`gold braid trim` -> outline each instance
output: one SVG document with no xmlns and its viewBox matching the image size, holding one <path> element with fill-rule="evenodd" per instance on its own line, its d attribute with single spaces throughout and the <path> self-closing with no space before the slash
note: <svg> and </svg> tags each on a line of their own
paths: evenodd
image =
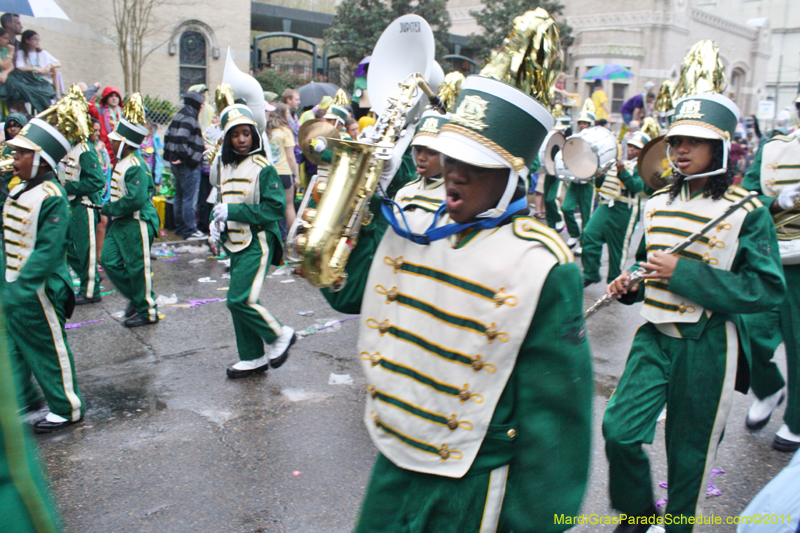
<svg viewBox="0 0 800 533">
<path fill-rule="evenodd" d="M 696 120 L 681 120 L 672 124 L 669 129 L 668 133 L 675 127 L 681 125 L 693 125 L 702 127 L 710 130 L 716 133 L 726 140 L 730 142 L 730 136 L 729 132 L 720 129 L 708 123 Z"/>
<path fill-rule="evenodd" d="M 462 126 L 451 123 L 443 125 L 440 131 L 451 131 L 465 137 L 478 143 L 496 153 L 508 161 L 516 172 L 520 172 L 525 166 L 524 159 L 515 156 L 493 141 L 482 135 Z"/>
</svg>

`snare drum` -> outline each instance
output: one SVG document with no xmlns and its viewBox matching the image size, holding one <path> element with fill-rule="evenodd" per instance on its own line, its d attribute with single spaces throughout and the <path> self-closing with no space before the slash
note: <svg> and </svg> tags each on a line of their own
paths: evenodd
<svg viewBox="0 0 800 533">
<path fill-rule="evenodd" d="M 556 154 L 554 161 L 554 175 L 559 179 L 568 183 L 572 182 L 583 183 L 587 183 L 591 181 L 591 178 L 587 179 L 578 178 L 568 169 L 564 163 L 563 156 L 563 150 Z"/>
<path fill-rule="evenodd" d="M 561 152 L 563 156 L 567 166 L 574 176 L 587 180 L 593 178 L 602 169 L 613 162 L 618 157 L 618 143 L 613 133 L 605 127 L 596 126 L 584 130 L 578 134 L 574 135 L 567 140 Z"/>
</svg>

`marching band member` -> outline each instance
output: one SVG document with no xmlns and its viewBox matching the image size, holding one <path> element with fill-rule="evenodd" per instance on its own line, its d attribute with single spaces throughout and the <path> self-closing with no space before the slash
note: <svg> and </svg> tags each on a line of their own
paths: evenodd
<svg viewBox="0 0 800 533">
<path fill-rule="evenodd" d="M 152 177 L 139 151 L 140 145 L 149 132 L 144 123 L 144 111 L 139 93 L 133 93 L 123 111 L 123 116 L 109 137 L 116 162 L 110 184 L 110 201 L 102 206 L 101 213 L 114 220 L 106 236 L 101 254 L 101 262 L 107 275 L 121 294 L 129 300 L 123 324 L 127 327 L 137 327 L 157 323 L 159 319 L 154 295 L 150 259 L 150 248 L 159 231 L 159 217 L 150 199 L 155 189 Z"/>
<path fill-rule="evenodd" d="M 619 532 L 645 532 L 650 525 L 641 521 L 656 514 L 649 463 L 641 444 L 652 442 L 660 412 L 668 405 L 666 422 L 668 497 L 666 512 L 674 522 L 665 526 L 667 533 L 693 531 L 688 519 L 702 514 L 716 450 L 721 439 L 736 385 L 740 391 L 743 384 L 736 379 L 740 346 L 747 352 L 746 332 L 741 326 L 740 313 L 765 311 L 777 305 L 785 290 L 774 229 L 769 212 L 754 198 L 676 256 L 661 251 L 691 235 L 748 193 L 732 184 L 734 176 L 726 155 L 740 114 L 734 102 L 714 92 L 685 97 L 677 102 L 674 121 L 666 136 L 676 177 L 672 185 L 655 193 L 645 205 L 645 233 L 637 254 L 637 265 L 648 271 L 643 285 L 628 286 L 629 273 L 625 271 L 607 287 L 607 293 L 628 304 L 644 300 L 642 314 L 648 321 L 637 330 L 620 383 L 608 404 L 603 422 L 612 506 L 630 518 L 615 530 Z"/>
<path fill-rule="evenodd" d="M 628 249 L 639 215 L 639 194 L 645 186 L 639 175 L 636 163 L 640 150 L 650 141 L 650 137 L 640 130 L 627 142 L 629 161 L 623 161 L 618 159 L 615 166 L 609 169 L 602 178 L 598 179 L 595 186 L 599 186 L 600 205 L 586 226 L 582 238 L 582 261 L 585 287 L 600 281 L 600 261 L 603 243 L 607 244 L 609 259 L 607 279 L 609 283 L 619 276 L 627 261 Z"/>
<path fill-rule="evenodd" d="M 746 419 L 746 427 L 752 431 L 763 428 L 768 422 L 774 408 L 788 396 L 783 425 L 779 429 L 773 441 L 773 449 L 784 452 L 794 452 L 800 448 L 800 264 L 783 264 L 783 270 L 786 278 L 787 294 L 779 306 L 766 313 L 744 316 L 751 338 L 752 359 L 751 386 L 756 398 L 751 406 Z M 776 136 L 761 149 L 744 178 L 743 188 L 759 192 L 761 201 L 775 214 L 791 209 L 797 210 L 798 197 L 800 193 L 800 178 L 797 170 L 800 165 L 800 129 L 788 136 Z M 775 363 L 770 361 L 782 339 L 785 344 L 787 365 L 787 378 L 785 382 Z M 786 229 L 795 232 L 800 231 L 800 224 L 788 224 Z M 800 116 L 800 94 L 794 101 Z"/>
<path fill-rule="evenodd" d="M 542 192 L 545 210 L 545 216 L 548 226 L 557 231 L 561 231 L 565 224 L 562 216 L 560 204 L 566 185 L 565 181 L 559 180 L 555 175 L 544 174 L 543 178 L 540 178 Z M 556 123 L 554 129 L 563 133 L 565 137 L 571 136 L 570 117 L 562 114 L 562 117 L 556 117 Z M 540 186 L 537 182 L 536 192 L 539 192 Z"/>
<path fill-rule="evenodd" d="M 441 153 L 431 148 L 442 126 L 448 122 L 448 118 L 435 111 L 431 111 L 423 114 L 411 143 L 412 151 L 418 178 L 398 191 L 395 198 L 402 206 L 404 210 L 421 209 L 434 212 L 440 207 L 445 198 L 445 191 L 442 173 Z"/>
<path fill-rule="evenodd" d="M 265 158 L 265 151 L 250 109 L 246 105 L 235 104 L 225 108 L 220 115 L 220 124 L 224 132 L 224 139 L 219 157 L 222 165 L 219 176 L 212 175 L 213 185 L 220 179 L 221 201 L 213 209 L 213 222 L 210 226 L 211 238 L 223 244 L 231 258 L 230 268 L 231 282 L 227 297 L 227 306 L 231 313 L 240 361 L 227 369 L 227 377 L 235 379 L 266 372 L 269 367 L 278 368 L 287 360 L 290 347 L 297 341 L 293 328 L 281 324 L 258 300 L 269 266 L 280 264 L 282 256 L 282 242 L 278 221 L 283 218 L 286 207 L 286 198 L 278 172 Z M 270 346 L 267 352 L 264 347 L 265 341 Z"/>
<path fill-rule="evenodd" d="M 577 253 L 580 253 L 580 243 L 582 232 L 586 227 L 593 213 L 595 197 L 595 189 L 591 182 L 581 183 L 573 182 L 568 185 L 562 207 L 562 213 L 569 235 L 567 245 Z M 577 119 L 577 125 L 578 133 L 594 125 L 596 118 L 591 99 L 587 99 Z M 581 226 L 579 227 L 575 219 L 575 209 L 580 209 L 581 217 Z"/>
<path fill-rule="evenodd" d="M 39 399 L 30 379 L 32 373 L 44 393 L 49 411 L 45 417 L 34 424 L 34 432 L 47 433 L 62 429 L 81 420 L 85 409 L 77 382 L 73 357 L 65 331 L 65 323 L 74 308 L 74 295 L 66 261 L 67 235 L 69 227 L 69 204 L 66 193 L 57 180 L 54 170 L 70 148 L 70 143 L 56 128 L 36 117 L 30 121 L 15 138 L 6 142 L 17 150 L 14 156 L 14 173 L 22 182 L 12 190 L 6 201 L 3 212 L 4 239 L 2 301 L 5 310 L 9 348 L 22 407 L 27 410 L 35 406 Z"/>
<path fill-rule="evenodd" d="M 362 314 L 359 347 L 369 391 L 364 421 L 379 452 L 355 532 L 398 531 L 414 523 L 414 531 L 460 532 L 473 531 L 557 531 L 570 527 L 554 524 L 553 513 L 571 516 L 577 511 L 585 489 L 588 469 L 592 388 L 591 358 L 583 324 L 580 272 L 559 236 L 529 215 L 524 186 L 525 175 L 553 121 L 546 109 L 526 94 L 495 79 L 474 76 L 466 79 L 456 109 L 429 148 L 442 154 L 445 200 L 437 210 L 403 208 L 407 193 L 399 192 L 397 203 L 385 201 L 383 211 L 393 229 L 375 232 L 376 221 L 364 227 L 347 265 L 348 281 L 340 291 L 322 290 L 337 311 Z"/>
</svg>

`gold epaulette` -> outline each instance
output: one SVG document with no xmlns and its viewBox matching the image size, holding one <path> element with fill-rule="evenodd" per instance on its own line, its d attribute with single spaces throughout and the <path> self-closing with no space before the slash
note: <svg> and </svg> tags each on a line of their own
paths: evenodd
<svg viewBox="0 0 800 533">
<path fill-rule="evenodd" d="M 652 192 L 651 198 L 657 195 L 662 194 L 667 192 L 671 189 L 671 185 L 667 185 L 669 186 L 663 187 L 664 188 L 658 190 L 653 193 Z"/>
<path fill-rule="evenodd" d="M 43 184 L 43 189 L 46 193 L 46 197 L 58 196 L 62 196 L 61 190 L 54 183 L 45 181 Z"/>
<path fill-rule="evenodd" d="M 270 165 L 269 161 L 263 156 L 257 154 L 253 156 L 253 160 L 259 167 L 264 168 Z"/>
<path fill-rule="evenodd" d="M 539 242 L 548 248 L 556 257 L 561 265 L 568 263 L 574 262 L 574 257 L 570 249 L 566 245 L 559 235 L 553 230 L 532 217 L 525 216 L 516 218 L 513 223 L 513 230 L 515 235 L 524 240 Z"/>
<path fill-rule="evenodd" d="M 91 151 L 90 150 L 90 148 L 87 142 L 81 142 L 80 144 L 82 153 Z"/>
<path fill-rule="evenodd" d="M 727 190 L 723 196 L 726 199 L 732 202 L 736 202 L 746 197 L 751 192 L 736 185 L 731 185 Z M 763 204 L 757 197 L 746 203 L 743 207 L 747 212 L 751 212 L 754 208 L 762 207 Z"/>
</svg>

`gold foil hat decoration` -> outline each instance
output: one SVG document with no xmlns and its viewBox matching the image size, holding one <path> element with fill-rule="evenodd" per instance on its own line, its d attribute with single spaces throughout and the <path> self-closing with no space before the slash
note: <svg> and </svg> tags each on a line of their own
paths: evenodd
<svg viewBox="0 0 800 533">
<path fill-rule="evenodd" d="M 340 88 L 336 92 L 334 96 L 332 104 L 340 106 L 345 107 L 351 104 L 350 100 L 344 90 Z"/>
<path fill-rule="evenodd" d="M 586 113 L 595 114 L 595 107 L 593 101 L 589 98 L 587 98 L 584 102 L 583 106 L 582 107 L 581 113 Z"/>
<path fill-rule="evenodd" d="M 650 139 L 654 139 L 660 135 L 660 127 L 657 122 L 653 117 L 646 117 L 643 122 L 641 127 L 641 131 L 650 137 Z"/>
<path fill-rule="evenodd" d="M 656 109 L 663 114 L 667 113 L 675 108 L 672 96 L 675 89 L 675 84 L 670 80 L 665 80 L 662 84 L 657 95 L 655 105 Z"/>
<path fill-rule="evenodd" d="M 713 41 L 703 40 L 695 44 L 686 55 L 682 63 L 679 81 L 672 94 L 673 101 L 686 96 L 711 92 L 721 94 L 724 90 L 727 84 L 724 72 L 724 67 L 719 56 L 719 49 Z"/>
<path fill-rule="evenodd" d="M 125 119 L 132 124 L 143 125 L 146 123 L 146 115 L 142 97 L 140 93 L 132 93 L 129 97 L 123 108 L 122 114 Z"/>
<path fill-rule="evenodd" d="M 234 104 L 235 98 L 231 85 L 227 83 L 223 83 L 218 85 L 215 92 L 215 104 L 218 114 L 221 114 L 224 109 Z"/>
<path fill-rule="evenodd" d="M 557 119 L 563 117 L 563 108 L 562 104 L 556 104 L 553 109 L 552 113 L 553 117 Z"/>
<path fill-rule="evenodd" d="M 553 87 L 562 67 L 562 55 L 559 32 L 555 21 L 543 7 L 514 18 L 513 29 L 505 39 L 501 50 L 493 52 L 486 66 L 481 70 L 480 75 L 502 81 L 531 95 L 544 105 L 549 107 Z"/>
<path fill-rule="evenodd" d="M 75 83 L 70 88 L 55 105 L 55 125 L 57 128 L 71 144 L 79 143 L 84 141 L 88 138 L 92 131 L 91 123 L 89 119 L 88 110 L 88 105 L 80 88 Z"/>
<path fill-rule="evenodd" d="M 448 112 L 452 112 L 461 90 L 461 87 L 465 79 L 464 75 L 460 72 L 454 71 L 449 73 L 445 76 L 443 81 L 439 86 L 437 95 L 444 104 Z"/>
</svg>

